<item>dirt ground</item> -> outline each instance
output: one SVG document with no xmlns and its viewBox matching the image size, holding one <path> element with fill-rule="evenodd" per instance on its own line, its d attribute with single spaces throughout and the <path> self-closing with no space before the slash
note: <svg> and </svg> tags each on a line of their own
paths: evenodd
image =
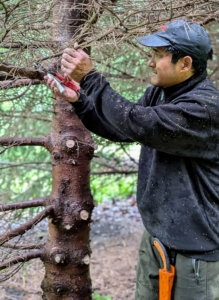
<svg viewBox="0 0 219 300">
<path fill-rule="evenodd" d="M 90 266 L 93 290 L 100 295 L 109 295 L 114 300 L 133 300 L 134 298 L 137 255 L 143 229 L 137 209 L 135 199 L 131 198 L 128 202 L 119 202 L 101 205 L 100 207 L 96 208 L 93 214 L 93 223 L 91 231 L 91 243 L 92 253 Z M 40 284 L 44 275 L 44 268 L 40 260 L 36 260 L 31 262 L 26 263 L 24 267 L 14 276 L 5 282 L 0 283 L 0 300 L 41 300 L 41 293 Z"/>
</svg>

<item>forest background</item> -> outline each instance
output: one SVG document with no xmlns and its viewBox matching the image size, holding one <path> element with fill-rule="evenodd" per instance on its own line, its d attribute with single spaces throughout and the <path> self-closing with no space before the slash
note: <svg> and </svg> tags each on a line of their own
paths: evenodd
<svg viewBox="0 0 219 300">
<path fill-rule="evenodd" d="M 147 61 L 150 54 L 147 49 L 139 45 L 136 40 L 136 36 L 148 34 L 155 31 L 165 22 L 178 18 L 191 19 L 202 23 L 209 33 L 212 41 L 214 52 L 213 61 L 209 62 L 208 69 L 209 76 L 219 89 L 218 55 L 219 51 L 219 6 L 218 1 L 158 1 L 100 0 L 84 1 L 84 5 L 79 9 L 83 12 L 85 21 L 70 40 L 54 41 L 52 33 L 55 26 L 61 30 L 62 26 L 62 19 L 54 20 L 52 13 L 58 1 L 32 0 L 2 0 L 0 6 L 0 137 L 15 138 L 13 137 L 36 138 L 44 137 L 50 130 L 53 111 L 53 95 L 44 84 L 43 80 L 34 68 L 34 62 L 40 62 L 45 68 L 58 63 L 62 52 L 65 47 L 72 47 L 76 41 L 84 48 L 90 48 L 92 58 L 96 67 L 109 81 L 111 85 L 115 89 L 127 99 L 134 102 L 140 98 L 149 83 L 149 70 L 147 66 Z M 52 181 L 51 172 L 52 168 L 50 155 L 46 149 L 38 146 L 17 147 L 0 145 L 0 204 L 4 204 L 29 200 L 43 197 L 50 194 Z M 95 143 L 98 147 L 91 163 L 91 171 L 90 184 L 93 197 L 99 203 L 106 201 L 113 201 L 118 198 L 128 198 L 136 193 L 136 186 L 138 163 L 138 158 L 140 146 L 136 143 L 130 144 L 123 144 L 113 143 L 92 135 Z M 0 214 L 0 222 L 6 218 L 8 223 L 15 227 L 23 220 L 40 212 L 42 208 L 32 208 L 22 211 L 16 211 L 9 216 L 4 214 Z M 72 9 L 77 11 L 77 6 L 72 2 Z M 65 9 L 63 9 L 63 19 L 65 16 Z"/>
</svg>

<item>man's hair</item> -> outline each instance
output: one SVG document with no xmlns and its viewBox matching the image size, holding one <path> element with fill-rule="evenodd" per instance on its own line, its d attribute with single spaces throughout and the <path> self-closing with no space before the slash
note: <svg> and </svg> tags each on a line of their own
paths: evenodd
<svg viewBox="0 0 219 300">
<path fill-rule="evenodd" d="M 192 56 L 187 54 L 184 52 L 174 48 L 175 47 L 169 46 L 166 48 L 166 52 L 172 54 L 172 58 L 171 62 L 174 64 L 176 64 L 179 59 L 186 56 L 190 56 L 192 59 L 192 66 L 195 75 L 198 75 L 204 72 L 205 69 L 206 71 L 207 65 L 207 61 L 208 59 L 212 60 L 213 56 L 213 51 L 212 47 L 209 53 L 206 61 L 197 59 Z"/>
</svg>

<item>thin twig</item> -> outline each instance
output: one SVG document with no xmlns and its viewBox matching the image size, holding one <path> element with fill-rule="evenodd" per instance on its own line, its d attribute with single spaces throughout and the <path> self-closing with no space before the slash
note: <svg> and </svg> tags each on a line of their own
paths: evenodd
<svg viewBox="0 0 219 300">
<path fill-rule="evenodd" d="M 23 209 L 34 207 L 45 206 L 45 204 L 47 197 L 43 197 L 45 198 L 40 198 L 27 201 L 18 202 L 4 205 L 0 205 L 0 212 L 10 211 L 14 210 Z"/>
<path fill-rule="evenodd" d="M 8 243 L 3 243 L 5 244 L 1 245 L 1 247 L 14 249 L 15 250 L 26 250 L 41 249 L 44 247 L 44 244 L 29 244 L 15 245 Z"/>
<path fill-rule="evenodd" d="M 49 206 L 35 217 L 29 221 L 19 227 L 8 232 L 0 236 L 0 245 L 1 245 L 15 237 L 23 234 L 36 225 L 49 215 L 54 209 L 54 206 L 50 205 L 52 206 Z"/>
<path fill-rule="evenodd" d="M 13 137 L 15 138 L 0 138 L 0 145 L 3 146 L 15 147 L 16 146 L 29 146 L 27 145 L 34 146 L 45 146 L 46 143 L 48 139 L 47 137 L 43 138 L 19 138 Z"/>
<path fill-rule="evenodd" d="M 91 175 L 111 175 L 122 174 L 124 175 L 137 174 L 138 170 L 122 171 L 124 170 L 119 171 L 121 170 L 109 170 L 107 171 L 95 171 L 91 172 Z"/>
<path fill-rule="evenodd" d="M 19 263 L 23 263 L 29 261 L 29 260 L 41 257 L 41 256 L 43 252 L 39 250 L 37 251 L 31 252 L 24 255 L 15 257 L 12 259 L 7 260 L 4 262 L 0 264 L 0 270 L 7 269 L 5 268 L 10 268 L 10 267 Z"/>
<path fill-rule="evenodd" d="M 9 88 L 15 88 L 27 86 L 34 85 L 44 84 L 44 80 L 40 79 L 42 80 L 36 79 L 31 79 L 24 78 L 20 79 L 8 80 L 0 81 L 0 88 L 4 89 Z M 18 95 L 17 97 L 12 99 L 13 100 L 21 97 L 23 95 Z M 1 100 L 0 102 L 2 102 L 11 101 L 8 99 L 6 100 Z"/>
</svg>

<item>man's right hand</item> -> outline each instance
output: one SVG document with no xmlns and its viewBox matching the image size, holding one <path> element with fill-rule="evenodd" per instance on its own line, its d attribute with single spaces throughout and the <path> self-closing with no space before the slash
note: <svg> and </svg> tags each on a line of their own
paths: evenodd
<svg viewBox="0 0 219 300">
<path fill-rule="evenodd" d="M 79 83 L 83 78 L 85 76 L 94 68 L 93 64 L 89 55 L 81 49 L 77 48 L 79 49 L 66 48 L 62 56 L 61 64 L 61 68 L 63 72 L 65 77 L 68 78 L 72 79 Z"/>
<path fill-rule="evenodd" d="M 57 95 L 65 99 L 70 102 L 74 102 L 78 101 L 79 97 L 78 93 L 71 89 L 63 85 L 63 86 L 65 89 L 66 90 L 62 93 L 60 93 L 57 87 L 56 83 L 54 79 L 47 76 L 44 77 L 44 78 L 46 82 L 46 85 Z M 76 82 L 73 83 L 77 84 Z"/>
</svg>

